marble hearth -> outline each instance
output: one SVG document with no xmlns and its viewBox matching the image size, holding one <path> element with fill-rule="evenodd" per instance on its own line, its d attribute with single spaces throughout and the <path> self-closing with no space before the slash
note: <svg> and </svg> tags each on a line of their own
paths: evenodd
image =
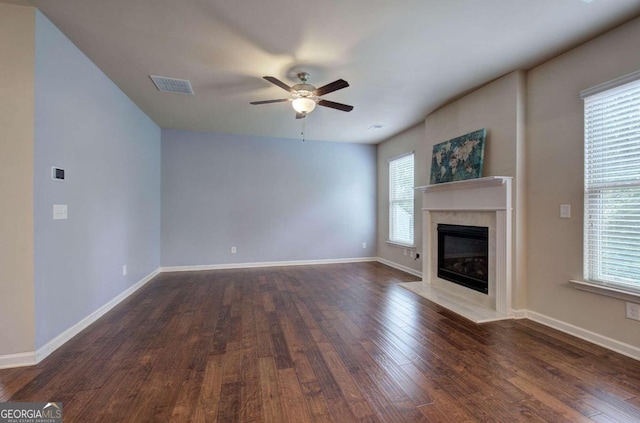
<svg viewBox="0 0 640 423">
<path fill-rule="evenodd" d="M 418 187 L 423 196 L 423 281 L 402 284 L 400 285 L 440 305 L 477 323 L 514 318 L 511 306 L 512 264 L 512 177 L 487 177 L 463 181 Z M 437 277 L 437 227 L 439 223 L 485 227 L 489 228 L 489 293 L 484 294 Z"/>
</svg>

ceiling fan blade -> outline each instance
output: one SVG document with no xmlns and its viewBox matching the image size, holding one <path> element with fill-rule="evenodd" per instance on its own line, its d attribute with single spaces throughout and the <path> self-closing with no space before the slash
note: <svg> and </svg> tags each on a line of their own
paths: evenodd
<svg viewBox="0 0 640 423">
<path fill-rule="evenodd" d="M 307 113 L 303 113 L 305 112 L 301 113 L 296 113 L 296 119 L 301 119 L 306 118 Z"/>
<path fill-rule="evenodd" d="M 291 101 L 291 99 L 276 99 L 274 100 L 257 101 L 251 102 L 249 103 L 253 105 L 267 104 L 274 103 Z"/>
<path fill-rule="evenodd" d="M 340 79 L 321 87 L 316 89 L 313 93 L 316 96 L 321 96 L 331 92 L 339 90 L 344 88 L 349 87 L 348 82 L 342 79 Z"/>
<path fill-rule="evenodd" d="M 332 108 L 343 111 L 348 112 L 349 112 L 353 110 L 353 106 L 348 105 L 340 103 L 324 100 L 319 100 L 317 104 L 321 106 Z"/>
<path fill-rule="evenodd" d="M 274 84 L 291 93 L 295 93 L 295 90 L 291 87 L 283 82 L 274 77 L 270 76 L 264 76 L 263 78 L 268 81 Z"/>
</svg>

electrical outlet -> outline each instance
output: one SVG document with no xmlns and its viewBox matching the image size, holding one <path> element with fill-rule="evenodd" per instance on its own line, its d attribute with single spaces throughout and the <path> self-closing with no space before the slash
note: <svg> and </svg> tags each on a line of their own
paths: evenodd
<svg viewBox="0 0 640 423">
<path fill-rule="evenodd" d="M 640 304 L 633 303 L 629 302 L 626 302 L 626 317 L 629 319 L 636 320 L 640 321 Z"/>
<path fill-rule="evenodd" d="M 122 272 L 123 276 L 126 276 L 127 274 L 127 266 L 126 264 L 122 266 Z"/>
<path fill-rule="evenodd" d="M 407 249 L 403 249 L 403 252 L 404 256 L 407 256 Z"/>
<path fill-rule="evenodd" d="M 367 243 L 365 242 L 362 243 L 362 248 L 365 249 L 367 248 Z"/>
<path fill-rule="evenodd" d="M 560 218 L 568 219 L 571 218 L 571 205 L 567 204 L 563 204 L 561 205 L 560 206 Z"/>
<path fill-rule="evenodd" d="M 54 204 L 53 207 L 53 219 L 56 220 L 63 220 L 68 218 L 68 207 L 69 206 L 65 205 Z"/>
<path fill-rule="evenodd" d="M 412 250 L 409 251 L 409 255 L 412 259 L 414 256 L 414 251 Z"/>
<path fill-rule="evenodd" d="M 232 246 L 231 248 L 231 252 L 232 254 L 236 254 L 237 251 L 235 246 Z"/>
</svg>

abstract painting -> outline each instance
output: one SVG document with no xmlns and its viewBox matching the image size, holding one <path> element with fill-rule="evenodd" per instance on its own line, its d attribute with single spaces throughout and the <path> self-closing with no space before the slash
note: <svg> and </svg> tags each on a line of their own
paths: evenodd
<svg viewBox="0 0 640 423">
<path fill-rule="evenodd" d="M 482 175 L 486 129 L 481 129 L 459 137 L 434 145 L 432 155 L 430 185 L 476 178 L 480 178 Z"/>
</svg>

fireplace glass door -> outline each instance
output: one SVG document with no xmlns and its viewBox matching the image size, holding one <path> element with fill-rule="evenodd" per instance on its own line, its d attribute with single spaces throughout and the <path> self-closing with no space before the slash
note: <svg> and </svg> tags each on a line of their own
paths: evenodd
<svg viewBox="0 0 640 423">
<path fill-rule="evenodd" d="M 483 293 L 488 295 L 488 269 L 489 265 L 488 248 L 488 228 L 484 227 L 438 224 L 438 269 L 437 273 L 438 277 Z"/>
</svg>

